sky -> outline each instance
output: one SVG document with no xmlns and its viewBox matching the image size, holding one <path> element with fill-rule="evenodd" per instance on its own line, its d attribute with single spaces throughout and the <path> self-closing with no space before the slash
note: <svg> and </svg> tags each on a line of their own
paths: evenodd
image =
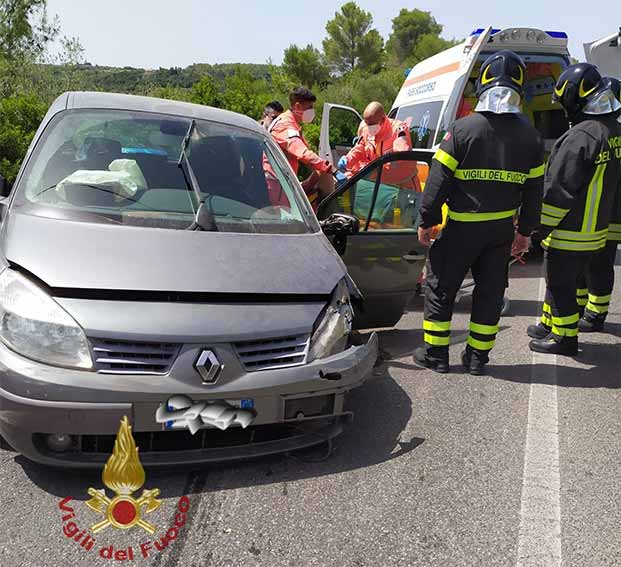
<svg viewBox="0 0 621 567">
<path fill-rule="evenodd" d="M 93 64 L 153 68 L 166 67 L 184 67 L 193 63 L 281 62 L 284 49 L 293 43 L 302 46 L 310 43 L 320 48 L 325 34 L 325 25 L 345 0 L 312 0 L 304 2 L 263 0 L 48 0 L 48 12 L 59 15 L 64 36 L 78 36 L 86 50 L 86 59 Z M 372 13 L 375 26 L 386 39 L 391 30 L 391 20 L 402 8 L 428 10 L 444 28 L 443 36 L 447 38 L 464 38 L 475 28 L 491 25 L 495 27 L 533 27 L 541 29 L 567 32 L 570 38 L 570 53 L 579 60 L 584 60 L 582 43 L 615 33 L 621 21 L 605 20 L 600 9 L 585 9 L 583 3 L 572 9 L 569 2 L 555 2 L 543 0 L 493 1 L 449 1 L 357 0 L 358 5 Z"/>
</svg>

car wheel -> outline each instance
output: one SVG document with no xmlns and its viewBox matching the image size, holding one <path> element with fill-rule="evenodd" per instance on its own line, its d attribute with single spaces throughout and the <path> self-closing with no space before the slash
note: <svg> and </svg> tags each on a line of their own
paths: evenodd
<svg viewBox="0 0 621 567">
<path fill-rule="evenodd" d="M 14 449 L 6 442 L 2 436 L 0 436 L 0 450 L 2 450 L 14 452 Z"/>
</svg>

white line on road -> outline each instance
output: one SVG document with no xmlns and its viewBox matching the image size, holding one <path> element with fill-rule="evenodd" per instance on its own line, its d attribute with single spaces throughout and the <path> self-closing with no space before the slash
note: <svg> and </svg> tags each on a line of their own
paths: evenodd
<svg viewBox="0 0 621 567">
<path fill-rule="evenodd" d="M 522 490 L 518 550 L 517 567 L 560 567 L 562 563 L 561 530 L 559 446 L 557 392 L 557 356 L 533 353 Z M 543 301 L 545 290 L 545 284 L 542 278 L 538 298 Z"/>
</svg>

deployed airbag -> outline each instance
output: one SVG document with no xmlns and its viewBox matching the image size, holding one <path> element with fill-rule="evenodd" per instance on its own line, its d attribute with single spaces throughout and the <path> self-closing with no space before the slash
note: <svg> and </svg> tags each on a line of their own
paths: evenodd
<svg viewBox="0 0 621 567">
<path fill-rule="evenodd" d="M 120 197 L 125 198 L 130 198 L 134 196 L 139 189 L 143 189 L 147 187 L 147 183 L 139 166 L 135 160 L 127 159 L 118 159 L 111 162 L 108 167 L 109 171 L 99 170 L 77 170 L 57 184 L 56 191 L 61 197 L 66 198 L 66 191 L 68 187 L 78 185 L 95 186 Z"/>
</svg>

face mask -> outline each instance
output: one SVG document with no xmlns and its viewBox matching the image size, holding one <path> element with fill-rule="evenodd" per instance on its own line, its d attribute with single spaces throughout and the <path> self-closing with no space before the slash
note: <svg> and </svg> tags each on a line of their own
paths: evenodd
<svg viewBox="0 0 621 567">
<path fill-rule="evenodd" d="M 315 117 L 315 112 L 314 108 L 309 108 L 311 109 L 304 110 L 302 114 L 301 119 L 303 123 L 309 123 L 313 121 Z"/>
<path fill-rule="evenodd" d="M 370 136 L 376 136 L 378 132 L 379 132 L 381 128 L 381 124 L 374 124 L 376 125 L 371 125 L 367 126 L 368 131 Z"/>
</svg>

